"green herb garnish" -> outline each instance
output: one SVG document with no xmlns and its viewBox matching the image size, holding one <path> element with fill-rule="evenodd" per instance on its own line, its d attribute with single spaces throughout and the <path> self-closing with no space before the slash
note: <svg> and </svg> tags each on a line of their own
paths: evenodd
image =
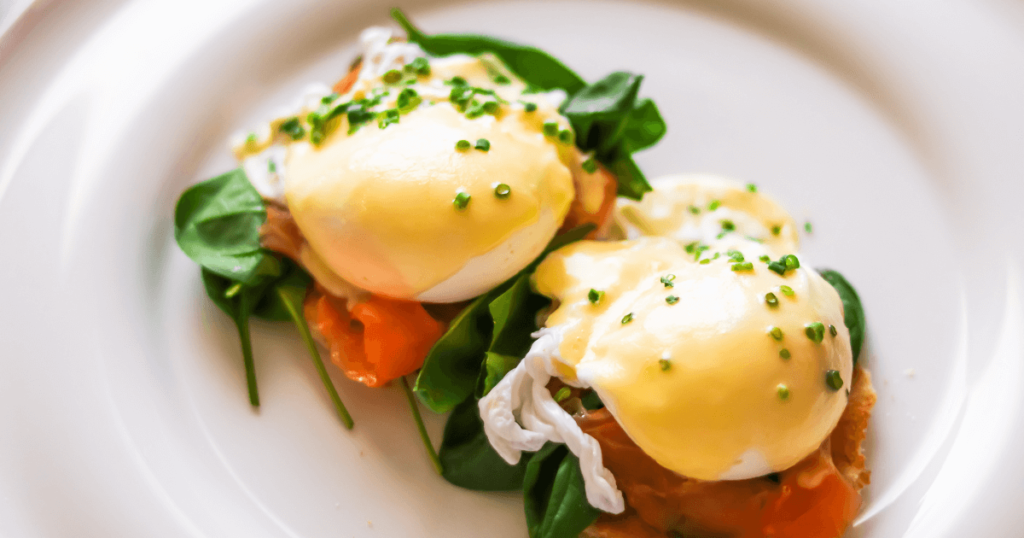
<svg viewBox="0 0 1024 538">
<path fill-rule="evenodd" d="M 825 380 L 828 387 L 834 391 L 838 391 L 842 388 L 844 383 L 842 378 L 840 372 L 836 370 L 828 370 L 825 375 Z"/>
<path fill-rule="evenodd" d="M 507 199 L 511 194 L 511 190 L 510 186 L 504 183 L 500 183 L 495 186 L 494 192 L 496 197 L 500 199 Z"/>
<path fill-rule="evenodd" d="M 475 149 L 480 150 L 485 152 L 489 151 L 491 146 L 489 140 L 483 138 L 479 138 L 476 142 L 474 146 Z"/>
<path fill-rule="evenodd" d="M 819 322 L 813 322 L 805 325 L 805 335 L 811 340 L 816 343 L 821 343 L 823 339 L 825 328 L 823 324 Z"/>
<path fill-rule="evenodd" d="M 679 300 L 679 297 L 674 295 L 668 295 L 665 300 L 667 304 L 672 305 L 676 304 Z"/>
<path fill-rule="evenodd" d="M 631 312 L 625 315 L 621 320 L 621 324 L 625 325 L 626 324 L 630 323 L 634 318 L 634 314 Z"/>
<path fill-rule="evenodd" d="M 462 191 L 458 192 L 453 200 L 453 206 L 458 210 L 465 210 L 469 203 L 471 199 L 471 195 L 466 192 Z"/>
<path fill-rule="evenodd" d="M 604 296 L 606 292 L 592 289 L 588 293 L 588 299 L 591 304 L 596 305 L 600 303 Z"/>
<path fill-rule="evenodd" d="M 676 277 L 674 274 L 667 274 L 661 277 L 660 281 L 666 288 L 670 288 L 674 287 L 674 281 Z"/>
</svg>

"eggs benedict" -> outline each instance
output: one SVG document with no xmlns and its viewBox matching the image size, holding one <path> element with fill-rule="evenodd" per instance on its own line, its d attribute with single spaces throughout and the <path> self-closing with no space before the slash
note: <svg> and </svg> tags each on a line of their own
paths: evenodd
<svg viewBox="0 0 1024 538">
<path fill-rule="evenodd" d="M 564 92 L 528 93 L 526 85 L 491 54 L 430 58 L 415 44 L 391 41 L 391 31 L 373 27 L 363 33 L 364 55 L 356 78 L 342 94 L 324 95 L 314 107 L 306 107 L 291 120 L 293 130 L 305 133 L 295 141 L 286 135 L 265 146 L 242 144 L 237 150 L 259 177 L 273 164 L 280 188 L 264 195 L 285 205 L 304 241 L 296 255 L 306 268 L 338 295 L 345 293 L 346 283 L 369 293 L 393 299 L 450 304 L 476 297 L 508 279 L 536 258 L 563 224 L 580 184 L 589 176 L 605 177 L 580 167 L 584 158 L 574 145 L 571 125 L 557 110 Z M 605 203 L 603 184 L 586 192 L 593 210 Z"/>
<path fill-rule="evenodd" d="M 531 277 L 535 292 L 552 299 L 552 308 L 525 359 L 478 402 L 484 429 L 495 451 L 511 465 L 548 442 L 565 443 L 579 459 L 589 504 L 614 515 L 626 512 L 627 503 L 603 457 L 600 441 L 584 431 L 588 423 L 552 393 L 550 384 L 594 391 L 628 441 L 668 475 L 706 482 L 748 480 L 794 469 L 823 445 L 846 412 L 854 379 L 854 361 L 841 298 L 833 287 L 795 253 L 797 238 L 791 216 L 754 187 L 711 176 L 673 176 L 663 181 L 641 202 L 619 203 L 616 233 L 631 240 L 577 242 L 547 256 Z M 874 401 L 860 374 L 860 398 Z M 859 499 L 849 482 L 843 491 Z"/>
</svg>

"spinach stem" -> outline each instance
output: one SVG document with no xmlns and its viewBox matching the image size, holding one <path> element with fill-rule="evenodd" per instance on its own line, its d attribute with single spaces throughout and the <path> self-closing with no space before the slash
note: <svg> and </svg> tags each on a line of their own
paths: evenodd
<svg viewBox="0 0 1024 538">
<path fill-rule="evenodd" d="M 246 376 L 250 404 L 255 407 L 260 406 L 256 377 L 248 318 L 248 311 L 243 304 L 242 311 L 235 320 L 240 339 Z M 242 298 L 243 303 L 246 301 L 245 297 Z"/>
<path fill-rule="evenodd" d="M 443 475 L 443 466 L 426 430 L 424 423 L 413 392 L 405 376 L 401 376 L 401 383 L 414 418 L 421 438 L 427 450 L 429 456 L 438 475 Z"/>
<path fill-rule="evenodd" d="M 333 403 L 339 417 L 346 429 L 352 429 L 355 423 L 337 392 L 327 372 L 311 334 L 307 323 L 304 317 L 282 288 L 277 288 L 277 293 L 288 311 L 299 331 L 313 361 L 315 367 Z"/>
</svg>

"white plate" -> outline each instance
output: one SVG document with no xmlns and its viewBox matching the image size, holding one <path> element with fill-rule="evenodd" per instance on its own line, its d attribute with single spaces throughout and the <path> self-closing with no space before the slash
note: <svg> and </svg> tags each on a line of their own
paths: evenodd
<svg viewBox="0 0 1024 538">
<path fill-rule="evenodd" d="M 171 235 L 172 204 L 187 185 L 233 166 L 224 141 L 291 98 L 308 80 L 332 81 L 346 70 L 359 28 L 387 22 L 386 4 L 368 1 L 307 2 L 146 0 L 81 2 L 66 1 L 0 3 L 0 337 L 0 534 L 5 536 L 414 537 L 524 537 L 521 503 L 515 495 L 461 491 L 432 474 L 398 389 L 369 390 L 332 373 L 358 424 L 351 434 L 340 427 L 296 335 L 284 325 L 255 324 L 255 351 L 263 405 L 258 413 L 247 406 L 237 343 L 230 322 L 205 299 L 195 266 L 176 248 Z M 869 322 L 868 363 L 880 394 L 868 444 L 873 481 L 854 535 L 872 538 L 1021 537 L 1024 473 L 1021 387 L 1024 383 L 1020 232 L 1024 231 L 1024 10 L 1019 3 L 971 0 L 936 2 L 816 2 L 812 0 L 711 0 L 674 3 L 552 2 L 402 3 L 426 31 L 469 31 L 500 35 L 544 47 L 589 78 L 623 68 L 647 74 L 643 92 L 657 99 L 671 130 L 661 144 L 638 159 L 650 176 L 679 171 L 717 172 L 756 182 L 815 228 L 804 245 L 817 264 L 841 269 L 861 292 Z M 443 417 L 430 417 L 430 433 L 439 441 Z"/>
</svg>

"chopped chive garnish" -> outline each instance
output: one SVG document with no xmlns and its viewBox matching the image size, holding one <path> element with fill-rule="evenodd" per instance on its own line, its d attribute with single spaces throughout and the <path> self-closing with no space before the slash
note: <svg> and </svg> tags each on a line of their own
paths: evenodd
<svg viewBox="0 0 1024 538">
<path fill-rule="evenodd" d="M 735 225 L 733 221 L 729 220 L 722 220 L 721 222 L 721 226 L 723 231 L 734 231 L 735 229 Z"/>
<path fill-rule="evenodd" d="M 379 122 L 379 128 L 384 129 L 391 125 L 400 122 L 400 112 L 396 109 L 389 109 L 384 111 L 382 116 Z"/>
<path fill-rule="evenodd" d="M 811 340 L 816 343 L 821 343 L 823 339 L 825 329 L 823 324 L 819 322 L 814 322 L 805 325 L 805 335 Z"/>
<path fill-rule="evenodd" d="M 756 185 L 752 183 L 748 183 L 746 186 L 747 191 L 753 193 L 757 193 L 758 189 Z"/>
<path fill-rule="evenodd" d="M 590 303 L 596 305 L 600 303 L 606 293 L 595 289 L 591 289 L 588 293 L 588 299 Z"/>
<path fill-rule="evenodd" d="M 411 67 L 418 75 L 430 75 L 431 69 L 429 62 L 426 58 L 421 57 L 413 60 L 407 67 Z"/>
<path fill-rule="evenodd" d="M 524 110 L 529 113 L 534 112 L 537 110 L 537 104 L 532 102 L 528 102 L 524 103 Z"/>
<path fill-rule="evenodd" d="M 456 142 L 455 147 L 456 149 L 462 151 L 467 150 L 473 145 L 467 140 L 463 139 Z"/>
<path fill-rule="evenodd" d="M 268 161 L 268 171 L 272 173 L 275 173 L 277 168 L 276 169 L 276 165 L 274 161 Z"/>
<path fill-rule="evenodd" d="M 286 134 L 294 140 L 299 140 L 305 135 L 306 131 L 296 116 L 280 124 L 279 131 Z"/>
<path fill-rule="evenodd" d="M 453 201 L 453 204 L 457 210 L 464 210 L 468 205 L 471 199 L 471 195 L 465 191 L 457 193 Z"/>
<path fill-rule="evenodd" d="M 557 136 L 559 129 L 558 123 L 554 121 L 550 121 L 544 123 L 542 128 L 543 132 L 546 136 Z"/>
<path fill-rule="evenodd" d="M 454 76 L 446 82 L 449 84 L 455 86 L 465 86 L 469 84 L 466 79 L 460 76 Z"/>
<path fill-rule="evenodd" d="M 835 391 L 840 390 L 843 386 L 843 380 L 839 371 L 835 370 L 828 370 L 825 376 L 825 380 L 828 387 Z"/>
<path fill-rule="evenodd" d="M 813 230 L 811 222 L 807 221 L 804 226 L 805 232 L 809 234 L 813 232 Z"/>
<path fill-rule="evenodd" d="M 724 238 L 727 234 L 727 232 L 723 231 L 716 235 L 716 239 L 720 239 Z"/>
<path fill-rule="evenodd" d="M 779 261 L 784 261 L 787 270 L 796 269 L 800 267 L 800 263 L 798 258 L 794 254 L 789 254 Z"/>
<path fill-rule="evenodd" d="M 774 326 L 770 328 L 769 333 L 774 340 L 779 341 L 783 340 L 783 331 L 778 327 Z"/>
<path fill-rule="evenodd" d="M 554 397 L 555 401 L 560 403 L 570 397 L 571 393 L 571 389 L 567 386 L 563 386 L 562 388 L 557 391 Z"/>
<path fill-rule="evenodd" d="M 791 358 L 791 354 L 788 349 L 783 348 L 785 349 L 780 350 L 779 355 L 782 359 L 786 359 L 787 360 Z"/>
<path fill-rule="evenodd" d="M 666 288 L 674 287 L 674 281 L 676 277 L 674 274 L 668 274 L 660 278 L 661 283 L 663 283 Z"/>
<path fill-rule="evenodd" d="M 759 261 L 766 263 L 768 263 L 771 261 L 769 256 L 765 255 L 763 255 L 759 257 Z"/>
<path fill-rule="evenodd" d="M 697 263 L 699 263 L 703 265 L 709 264 L 711 262 L 712 258 L 704 258 L 706 259 L 702 259 Z"/>
<path fill-rule="evenodd" d="M 731 249 L 726 252 L 726 253 L 731 261 L 736 262 L 744 262 L 744 255 L 740 251 Z"/>
<path fill-rule="evenodd" d="M 671 364 L 670 360 L 666 359 L 659 359 L 658 364 L 659 362 L 660 369 L 663 371 L 667 371 L 671 368 Z"/>
<path fill-rule="evenodd" d="M 630 323 L 633 319 L 634 316 L 632 312 L 630 312 L 625 315 L 621 320 L 621 324 L 625 325 L 626 324 Z"/>
<path fill-rule="evenodd" d="M 388 71 L 383 74 L 382 78 L 384 82 L 390 84 L 394 84 L 398 82 L 402 79 L 402 73 L 398 70 L 393 69 Z"/>
<path fill-rule="evenodd" d="M 487 101 L 482 104 L 482 108 L 484 112 L 490 114 L 494 114 L 499 110 L 500 104 L 496 101 Z"/>
<path fill-rule="evenodd" d="M 741 263 L 735 263 L 731 266 L 731 270 L 736 272 L 747 271 L 753 271 L 753 266 L 752 262 L 743 262 Z"/>
<path fill-rule="evenodd" d="M 490 147 L 490 143 L 487 139 L 481 138 L 476 141 L 474 148 L 485 152 L 489 151 Z"/>
<path fill-rule="evenodd" d="M 790 389 L 784 384 L 779 384 L 777 387 L 777 394 L 780 400 L 787 401 L 790 396 Z"/>
<path fill-rule="evenodd" d="M 778 236 L 779 235 L 781 231 L 781 227 L 776 225 L 771 228 L 771 231 L 772 235 Z"/>
<path fill-rule="evenodd" d="M 672 305 L 676 304 L 679 300 L 679 297 L 674 295 L 668 295 L 665 300 L 667 304 Z"/>
<path fill-rule="evenodd" d="M 785 275 L 786 267 L 784 263 L 776 261 L 770 261 L 768 264 L 768 269 L 780 275 Z"/>
<path fill-rule="evenodd" d="M 720 201 L 716 200 L 713 200 L 709 205 L 708 210 L 711 211 L 715 211 L 720 205 Z"/>
<path fill-rule="evenodd" d="M 837 329 L 834 325 L 830 324 L 829 327 L 829 332 L 832 337 L 836 337 L 838 333 Z"/>
<path fill-rule="evenodd" d="M 422 98 L 420 98 L 415 90 L 411 88 L 405 88 L 398 95 L 396 104 L 399 109 L 406 111 L 413 109 L 422 102 Z"/>
<path fill-rule="evenodd" d="M 779 302 L 775 294 L 770 292 L 765 295 L 765 300 L 769 307 L 778 307 Z"/>
<path fill-rule="evenodd" d="M 597 163 L 592 156 L 581 163 L 581 167 L 586 173 L 593 174 L 597 169 Z"/>
<path fill-rule="evenodd" d="M 511 192 L 510 186 L 504 183 L 499 183 L 494 190 L 495 196 L 500 199 L 506 199 L 510 196 Z"/>
<path fill-rule="evenodd" d="M 694 205 L 689 205 L 689 210 L 692 214 L 696 215 L 700 213 L 700 208 Z"/>
<path fill-rule="evenodd" d="M 790 287 L 786 285 L 781 285 L 780 288 L 781 293 L 782 293 L 786 296 L 794 296 L 795 294 L 794 290 Z"/>
<path fill-rule="evenodd" d="M 250 143 L 252 142 L 256 142 L 257 138 L 257 137 L 256 133 L 249 133 L 246 138 L 246 142 Z"/>
<path fill-rule="evenodd" d="M 568 144 L 572 142 L 573 136 L 573 132 L 568 129 L 563 129 L 558 134 L 558 138 L 560 142 Z"/>
</svg>

